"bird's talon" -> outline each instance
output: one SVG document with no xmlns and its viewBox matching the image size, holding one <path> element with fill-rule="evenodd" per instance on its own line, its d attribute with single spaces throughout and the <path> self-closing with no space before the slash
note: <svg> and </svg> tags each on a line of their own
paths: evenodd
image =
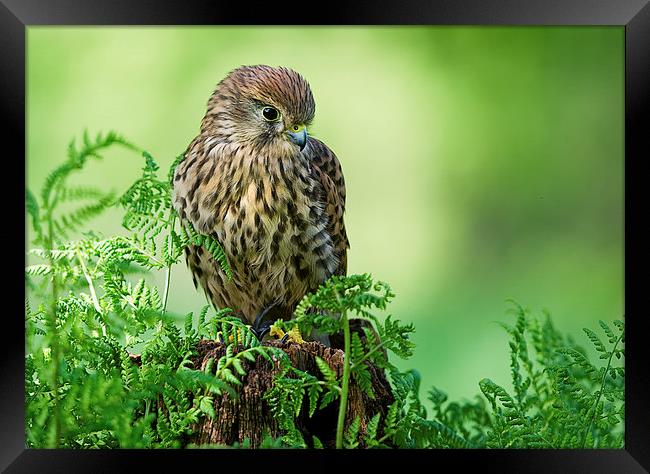
<svg viewBox="0 0 650 474">
<path fill-rule="evenodd" d="M 280 328 L 274 325 L 272 325 L 270 329 L 270 335 L 275 337 L 281 341 L 279 342 L 283 344 L 288 341 L 297 343 L 301 344 L 305 342 L 302 337 L 298 328 L 294 327 L 286 332 Z"/>
<path fill-rule="evenodd" d="M 256 337 L 261 342 L 265 335 L 269 332 L 271 325 L 270 321 L 265 321 L 265 322 L 257 324 L 252 327 L 251 326 L 251 330 Z"/>
<path fill-rule="evenodd" d="M 265 318 L 271 309 L 277 305 L 271 304 L 259 313 L 252 325 L 251 330 L 255 335 L 258 339 L 261 342 L 266 333 L 270 331 L 273 323 Z"/>
</svg>

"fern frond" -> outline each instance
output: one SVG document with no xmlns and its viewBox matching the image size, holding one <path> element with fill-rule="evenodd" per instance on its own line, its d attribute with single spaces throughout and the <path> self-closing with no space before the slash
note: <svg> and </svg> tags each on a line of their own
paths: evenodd
<svg viewBox="0 0 650 474">
<path fill-rule="evenodd" d="M 84 133 L 82 146 L 78 149 L 74 140 L 69 143 L 68 150 L 68 160 L 56 168 L 47 176 L 41 191 L 41 197 L 44 203 L 44 208 L 49 208 L 52 203 L 52 191 L 64 181 L 73 171 L 82 169 L 88 158 L 92 157 L 97 158 L 101 158 L 100 152 L 114 145 L 119 145 L 135 151 L 136 147 L 121 136 L 115 132 L 111 131 L 104 135 L 99 132 L 92 141 L 87 133 Z"/>
</svg>

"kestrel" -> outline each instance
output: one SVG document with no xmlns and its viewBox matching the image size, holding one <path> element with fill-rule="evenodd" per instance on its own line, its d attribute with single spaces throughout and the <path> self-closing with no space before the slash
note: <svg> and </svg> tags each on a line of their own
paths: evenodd
<svg viewBox="0 0 650 474">
<path fill-rule="evenodd" d="M 191 142 L 175 172 L 173 180 L 173 202 L 182 222 L 190 222 L 199 233 L 213 236 L 222 246 L 234 275 L 230 280 L 217 262 L 201 247 L 191 246 L 186 249 L 187 261 L 196 286 L 200 285 L 216 308 L 230 308 L 253 327 L 260 339 L 275 319 L 290 319 L 298 302 L 332 275 L 346 274 L 348 241 L 343 219 L 346 194 L 341 166 L 335 154 L 321 141 L 308 135 L 307 130 L 315 115 L 315 103 L 309 84 L 299 73 L 287 68 L 259 65 L 241 67 L 232 71 L 218 84 L 207 105 L 207 111 L 201 123 L 200 134 Z"/>
</svg>

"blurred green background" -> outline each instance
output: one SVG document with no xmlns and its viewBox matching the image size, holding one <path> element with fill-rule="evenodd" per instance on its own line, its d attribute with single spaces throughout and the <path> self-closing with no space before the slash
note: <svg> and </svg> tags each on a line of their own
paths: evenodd
<svg viewBox="0 0 650 474">
<path fill-rule="evenodd" d="M 153 154 L 164 169 L 195 138 L 210 92 L 229 70 L 245 64 L 283 65 L 296 69 L 310 81 L 318 108 L 312 134 L 324 140 L 340 157 L 347 185 L 346 223 L 350 240 L 349 273 L 369 272 L 392 285 L 397 296 L 389 312 L 416 325 L 416 356 L 400 366 L 420 370 L 424 389 L 436 384 L 453 398 L 474 396 L 483 376 L 510 387 L 506 333 L 493 321 L 509 321 L 507 297 L 537 312 L 547 307 L 559 328 L 573 333 L 580 342 L 582 326 L 595 328 L 598 319 L 612 320 L 623 315 L 624 28 L 620 27 L 289 27 L 97 28 L 28 27 L 27 186 L 38 191 L 48 171 L 64 159 L 68 142 L 87 128 L 92 133 L 114 129 Z M 122 191 L 139 175 L 143 160 L 135 154 L 118 150 L 92 165 L 77 181 Z M 180 264 L 173 273 L 169 309 L 182 313 L 202 307 L 206 298 L 194 289 L 188 271 Z M 95 221 L 95 229 L 110 234 L 121 231 L 118 212 Z"/>
</svg>

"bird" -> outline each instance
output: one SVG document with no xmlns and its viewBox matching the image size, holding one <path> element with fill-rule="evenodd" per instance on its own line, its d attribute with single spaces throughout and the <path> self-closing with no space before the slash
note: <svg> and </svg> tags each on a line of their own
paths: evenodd
<svg viewBox="0 0 650 474">
<path fill-rule="evenodd" d="M 200 132 L 190 143 L 173 175 L 172 203 L 182 223 L 192 225 L 197 232 L 213 237 L 221 246 L 231 269 L 232 278 L 228 277 L 219 263 L 201 246 L 189 245 L 185 250 L 187 263 L 196 288 L 200 285 L 215 308 L 229 308 L 253 329 L 261 340 L 276 319 L 290 320 L 299 301 L 332 276 L 346 274 L 349 243 L 344 222 L 346 189 L 340 161 L 328 145 L 308 133 L 315 115 L 315 102 L 310 85 L 302 75 L 290 68 L 253 65 L 239 67 L 229 72 L 217 85 L 207 103 L 207 110 L 200 124 Z M 332 344 L 321 337 L 321 342 Z"/>
</svg>

